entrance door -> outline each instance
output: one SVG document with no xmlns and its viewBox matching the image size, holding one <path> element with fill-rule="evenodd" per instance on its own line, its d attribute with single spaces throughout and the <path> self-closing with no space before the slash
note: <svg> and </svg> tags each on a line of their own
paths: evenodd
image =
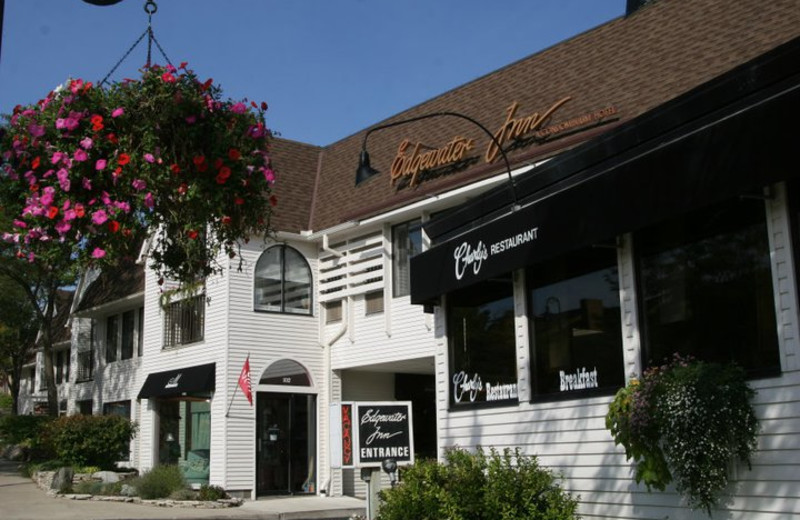
<svg viewBox="0 0 800 520">
<path fill-rule="evenodd" d="M 257 400 L 257 434 L 256 438 L 257 458 L 257 495 L 314 493 L 316 489 L 316 396 L 309 394 L 298 394 L 267 392 L 259 392 Z"/>
</svg>

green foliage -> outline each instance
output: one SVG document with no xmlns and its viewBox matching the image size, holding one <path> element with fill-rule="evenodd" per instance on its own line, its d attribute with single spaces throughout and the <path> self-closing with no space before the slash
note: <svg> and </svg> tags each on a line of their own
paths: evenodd
<svg viewBox="0 0 800 520">
<path fill-rule="evenodd" d="M 11 412 L 13 401 L 11 394 L 0 393 L 0 415 L 6 414 Z"/>
<path fill-rule="evenodd" d="M 99 481 L 93 481 L 81 481 L 73 486 L 73 492 L 77 494 L 85 494 L 105 496 L 120 496 L 123 482 L 104 483 Z"/>
<path fill-rule="evenodd" d="M 92 465 L 108 469 L 114 469 L 116 462 L 127 456 L 130 441 L 134 438 L 137 429 L 136 424 L 125 418 L 111 415 L 99 416 L 74 415 L 60 417 L 51 423 L 50 428 L 53 447 L 58 457 L 66 461 L 71 465 L 81 466 Z"/>
<path fill-rule="evenodd" d="M 516 520 L 520 519 L 559 520 L 575 519 L 578 501 L 558 486 L 558 479 L 548 470 L 540 467 L 536 457 L 522 455 L 518 449 L 514 451 L 507 448 L 501 454 L 492 448 L 487 456 L 481 448 L 475 454 L 456 448 L 447 452 L 445 465 L 431 460 L 421 460 L 402 470 L 402 483 L 393 489 L 382 491 L 379 520 L 437 520 L 445 518 L 449 520 Z"/>
<path fill-rule="evenodd" d="M 53 457 L 53 453 L 48 426 L 52 419 L 45 416 L 22 416 L 11 415 L 0 418 L 0 444 L 11 445 L 19 445 L 27 450 L 29 459 L 36 460 L 42 460 Z"/>
<path fill-rule="evenodd" d="M 135 479 L 132 484 L 137 490 L 141 499 L 154 499 L 167 498 L 173 493 L 186 487 L 187 485 L 183 474 L 180 468 L 176 465 L 159 465 L 144 473 Z"/>
<path fill-rule="evenodd" d="M 186 501 L 199 500 L 198 496 L 198 492 L 192 489 L 188 488 L 184 488 L 173 492 L 169 495 L 169 499 L 174 500 L 182 501 Z"/>
<path fill-rule="evenodd" d="M 667 485 L 674 482 L 676 489 L 686 497 L 690 507 L 704 510 L 709 514 L 729 482 L 728 465 L 735 458 L 749 464 L 751 454 L 756 448 L 759 425 L 751 404 L 754 392 L 746 383 L 744 370 L 734 365 L 724 365 L 684 359 L 676 355 L 671 363 L 647 370 L 640 381 L 635 380 L 617 393 L 606 417 L 606 424 L 616 443 L 624 446 L 628 459 L 636 462 L 636 483 L 644 482 L 648 488 L 664 490 Z"/>
<path fill-rule="evenodd" d="M 228 494 L 226 492 L 221 486 L 210 485 L 202 484 L 199 490 L 198 497 L 199 500 L 208 501 L 214 501 L 229 498 Z"/>
</svg>

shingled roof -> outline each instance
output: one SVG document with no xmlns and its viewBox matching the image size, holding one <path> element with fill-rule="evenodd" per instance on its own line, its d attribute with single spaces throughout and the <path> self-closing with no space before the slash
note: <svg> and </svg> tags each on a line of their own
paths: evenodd
<svg viewBox="0 0 800 520">
<path fill-rule="evenodd" d="M 518 117 L 543 111 L 565 97 L 571 97 L 550 119 L 555 124 L 612 106 L 616 113 L 600 125 L 554 139 L 536 142 L 508 153 L 512 164 L 521 165 L 556 154 L 650 110 L 703 83 L 800 35 L 800 11 L 796 0 L 741 0 L 656 0 L 627 17 L 621 17 L 445 93 L 376 125 L 441 111 L 454 111 L 470 116 L 494 132 L 504 123 L 511 102 L 518 102 Z M 274 163 L 280 176 L 276 189 L 279 199 L 275 229 L 293 231 L 326 229 L 349 220 L 366 217 L 505 171 L 499 163 L 488 164 L 482 159 L 487 136 L 474 124 L 443 116 L 389 129 L 373 134 L 368 144 L 373 167 L 383 172 L 356 187 L 353 179 L 365 130 L 322 149 L 276 138 L 273 147 Z M 392 186 L 389 179 L 390 164 L 404 138 L 438 148 L 457 135 L 477 140 L 474 162 L 465 169 L 430 179 L 413 188 Z"/>
<path fill-rule="evenodd" d="M 144 292 L 144 268 L 131 260 L 127 260 L 120 263 L 118 267 L 114 269 L 109 268 L 100 273 L 96 279 L 92 281 L 84 293 L 75 311 L 79 313 L 96 307 L 114 302 L 129 296 Z"/>
</svg>

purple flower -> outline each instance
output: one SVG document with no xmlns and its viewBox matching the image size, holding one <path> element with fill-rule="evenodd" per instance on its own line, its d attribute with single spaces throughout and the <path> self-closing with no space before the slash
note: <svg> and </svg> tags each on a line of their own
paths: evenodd
<svg viewBox="0 0 800 520">
<path fill-rule="evenodd" d="M 132 182 L 132 186 L 135 190 L 139 191 L 144 190 L 147 186 L 145 181 L 140 179 L 136 179 Z"/>
<path fill-rule="evenodd" d="M 154 200 L 152 195 L 153 194 L 149 192 L 145 195 L 144 199 L 144 203 L 147 208 L 152 209 L 154 206 Z"/>
<path fill-rule="evenodd" d="M 156 160 L 155 159 L 153 155 L 149 153 L 145 153 L 143 157 L 148 163 L 152 163 Z"/>
</svg>

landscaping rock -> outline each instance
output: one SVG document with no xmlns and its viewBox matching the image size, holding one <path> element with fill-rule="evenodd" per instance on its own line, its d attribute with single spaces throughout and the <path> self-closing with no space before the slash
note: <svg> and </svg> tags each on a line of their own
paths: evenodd
<svg viewBox="0 0 800 520">
<path fill-rule="evenodd" d="M 128 484 L 123 484 L 120 491 L 120 495 L 126 497 L 133 497 L 138 495 L 136 488 Z"/>
<path fill-rule="evenodd" d="M 19 462 L 25 460 L 26 456 L 25 449 L 18 445 L 12 445 L 7 447 L 5 451 L 4 456 L 7 460 Z"/>
<path fill-rule="evenodd" d="M 99 471 L 92 474 L 92 479 L 99 480 L 104 483 L 115 483 L 121 480 L 120 476 L 117 472 L 109 471 Z"/>
<path fill-rule="evenodd" d="M 59 493 L 69 493 L 72 489 L 72 480 L 74 475 L 74 471 L 72 467 L 61 467 L 56 472 L 50 485 L 50 489 L 55 490 Z"/>
</svg>

